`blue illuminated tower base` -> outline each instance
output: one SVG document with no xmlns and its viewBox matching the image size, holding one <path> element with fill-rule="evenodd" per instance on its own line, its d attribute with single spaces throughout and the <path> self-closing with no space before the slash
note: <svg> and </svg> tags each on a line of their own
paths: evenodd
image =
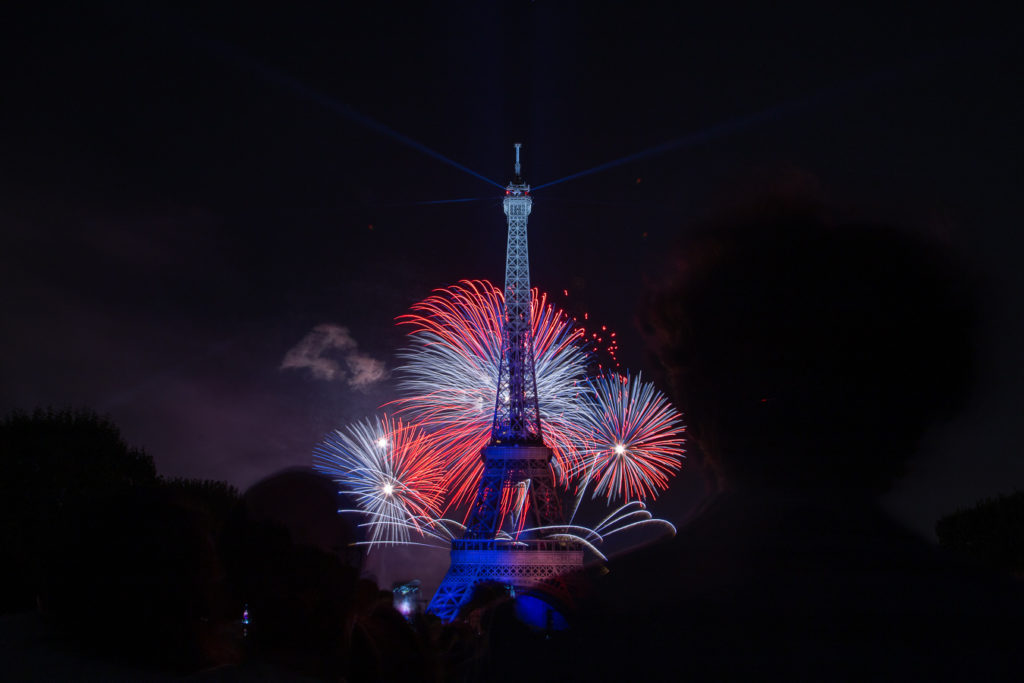
<svg viewBox="0 0 1024 683">
<path fill-rule="evenodd" d="M 486 582 L 496 582 L 510 587 L 516 596 L 532 590 L 550 596 L 556 604 L 567 605 L 572 604 L 572 596 L 566 576 L 582 568 L 583 552 L 580 544 L 569 541 L 544 539 L 519 542 L 511 541 L 483 541 L 459 539 L 452 542 L 451 565 L 442 583 L 430 603 L 427 611 L 447 622 L 456 618 L 462 605 L 469 600 L 476 585 Z"/>
<path fill-rule="evenodd" d="M 529 503 L 523 512 L 529 519 L 526 528 L 560 524 L 561 510 L 550 467 L 551 450 L 543 446 L 493 445 L 483 449 L 485 467 L 464 538 L 452 540 L 451 561 L 449 569 L 428 607 L 428 611 L 446 621 L 456 618 L 462 605 L 469 600 L 476 585 L 485 582 L 498 582 L 511 588 L 516 595 L 532 590 L 549 595 L 557 604 L 568 605 L 572 599 L 564 576 L 583 568 L 583 548 L 577 541 L 548 538 L 542 533 L 515 534 L 515 524 L 501 539 L 487 523 L 501 518 L 500 496 L 514 486 L 524 484 L 529 487 Z"/>
</svg>

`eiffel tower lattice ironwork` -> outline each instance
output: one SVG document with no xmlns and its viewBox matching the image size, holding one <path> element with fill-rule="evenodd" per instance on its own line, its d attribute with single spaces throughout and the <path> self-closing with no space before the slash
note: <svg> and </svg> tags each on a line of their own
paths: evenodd
<svg viewBox="0 0 1024 683">
<path fill-rule="evenodd" d="M 522 180 L 519 155 L 521 144 L 516 144 L 515 178 L 506 186 L 503 206 L 508 225 L 505 283 L 505 318 L 502 331 L 502 351 L 491 439 L 482 452 L 484 468 L 463 538 L 452 540 L 450 567 L 427 609 L 447 622 L 455 618 L 479 582 L 502 582 L 513 593 L 534 589 L 565 603 L 570 599 L 564 574 L 582 567 L 583 549 L 578 542 L 544 537 L 545 533 L 522 531 L 563 524 L 560 500 L 551 467 L 552 451 L 544 445 L 536 381 L 532 329 L 527 225 L 532 206 L 529 185 Z"/>
</svg>

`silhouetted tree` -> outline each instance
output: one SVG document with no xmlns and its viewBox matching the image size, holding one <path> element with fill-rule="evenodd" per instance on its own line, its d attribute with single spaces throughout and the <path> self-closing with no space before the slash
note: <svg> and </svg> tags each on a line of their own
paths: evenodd
<svg viewBox="0 0 1024 683">
<path fill-rule="evenodd" d="M 46 581 L 42 596 L 44 610 L 67 636 L 97 651 L 142 665 L 185 672 L 221 661 L 224 648 L 216 642 L 216 629 L 229 618 L 224 609 L 224 578 L 210 515 L 192 504 L 182 503 L 180 493 L 155 484 L 96 499 L 83 501 L 65 510 L 55 535 L 59 542 L 48 553 L 44 574 Z"/>
<path fill-rule="evenodd" d="M 0 422 L 0 562 L 9 577 L 0 584 L 0 610 L 24 609 L 33 606 L 38 592 L 42 555 L 52 541 L 56 521 L 66 508 L 156 483 L 156 473 L 152 458 L 139 449 L 128 447 L 114 423 L 92 412 L 48 409 L 30 414 L 15 412 Z"/>
<path fill-rule="evenodd" d="M 39 410 L 32 414 L 14 413 L 0 424 L 0 551 L 5 569 L 15 575 L 3 584 L 4 606 L 14 610 L 38 605 L 65 636 L 96 651 L 148 666 L 185 671 L 238 658 L 222 627 L 230 617 L 226 580 L 217 545 L 218 537 L 239 498 L 237 490 L 223 482 L 188 479 L 165 480 L 157 476 L 152 459 L 141 450 L 127 446 L 113 422 L 90 411 Z"/>
<path fill-rule="evenodd" d="M 192 478 L 180 478 L 168 479 L 160 478 L 159 487 L 175 501 L 184 506 L 205 514 L 208 519 L 212 533 L 219 535 L 241 498 L 238 489 L 224 481 Z"/>
<path fill-rule="evenodd" d="M 1002 495 L 981 501 L 971 508 L 960 510 L 939 520 L 935 526 L 940 545 L 991 567 L 1024 577 L 1024 492 L 1017 492 L 1007 496 Z"/>
</svg>

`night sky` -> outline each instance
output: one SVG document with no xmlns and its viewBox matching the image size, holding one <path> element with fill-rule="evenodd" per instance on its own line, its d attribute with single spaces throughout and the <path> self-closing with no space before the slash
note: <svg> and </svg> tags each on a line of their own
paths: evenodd
<svg viewBox="0 0 1024 683">
<path fill-rule="evenodd" d="M 513 142 L 523 142 L 524 178 L 535 186 L 654 148 L 651 154 L 537 191 L 530 226 L 532 280 L 568 310 L 619 331 L 622 365 L 657 378 L 657 364 L 645 347 L 636 317 L 642 293 L 664 274 L 675 238 L 719 208 L 766 187 L 794 188 L 861 215 L 906 226 L 945 241 L 984 281 L 979 380 L 965 414 L 929 437 L 909 474 L 887 500 L 899 518 L 926 534 L 939 516 L 988 495 L 1024 488 L 1020 397 L 1024 389 L 1024 280 L 1020 210 L 1021 44 L 1011 17 L 893 14 L 891 10 L 776 14 L 768 2 L 755 12 L 686 10 L 673 14 L 603 3 L 535 2 L 440 4 L 382 10 L 377 3 L 294 3 L 274 11 L 213 1 L 186 10 L 159 3 L 40 3 L 2 10 L 3 87 L 0 103 L 0 410 L 88 406 L 111 416 L 131 444 L 146 448 L 164 475 L 225 479 L 242 488 L 284 467 L 310 464 L 312 447 L 327 433 L 395 398 L 392 370 L 404 336 L 392 321 L 432 290 L 468 277 L 502 281 L 506 229 L 498 188 L 407 143 L 411 141 L 500 184 L 510 180 Z M 320 324 L 346 339 L 326 370 L 281 367 L 289 352 Z M 676 518 L 695 503 L 700 478 L 690 470 L 655 511 Z"/>
</svg>

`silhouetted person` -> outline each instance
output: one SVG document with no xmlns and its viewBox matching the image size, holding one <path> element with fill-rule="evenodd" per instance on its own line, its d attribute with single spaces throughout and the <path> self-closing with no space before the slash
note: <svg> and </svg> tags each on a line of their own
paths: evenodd
<svg viewBox="0 0 1024 683">
<path fill-rule="evenodd" d="M 973 312 L 970 282 L 937 247 L 883 226 L 837 222 L 814 208 L 777 200 L 716 221 L 685 241 L 674 281 L 651 308 L 651 325 L 694 446 L 717 479 L 719 492 L 675 538 L 616 560 L 564 644 L 564 672 L 591 679 L 988 680 L 1017 675 L 1022 601 L 1008 581 L 970 573 L 886 517 L 875 505 L 876 498 L 901 472 L 926 428 L 956 411 L 971 380 Z"/>
</svg>

